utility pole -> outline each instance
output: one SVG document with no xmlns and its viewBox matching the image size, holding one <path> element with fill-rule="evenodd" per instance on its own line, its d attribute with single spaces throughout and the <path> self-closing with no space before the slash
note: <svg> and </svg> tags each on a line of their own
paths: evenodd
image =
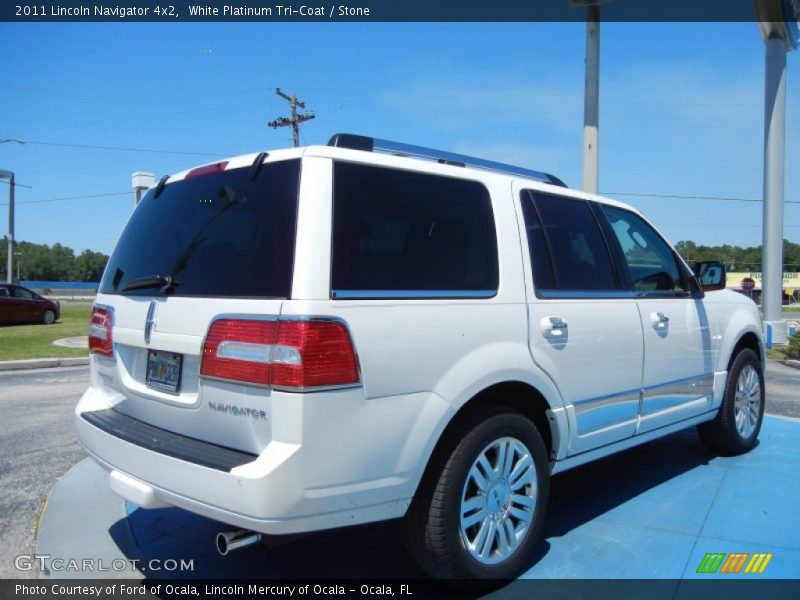
<svg viewBox="0 0 800 600">
<path fill-rule="evenodd" d="M 298 100 L 295 94 L 288 95 L 281 92 L 280 88 L 276 88 L 276 94 L 281 97 L 289 101 L 291 109 L 291 118 L 279 117 L 268 123 L 268 126 L 277 129 L 278 127 L 291 126 L 293 131 L 293 143 L 294 147 L 300 146 L 299 133 L 299 123 L 315 118 L 313 111 L 303 114 L 297 114 L 297 107 L 305 109 L 305 102 Z"/>
<path fill-rule="evenodd" d="M 7 283 L 13 283 L 13 260 L 14 238 L 14 199 L 15 193 L 15 174 L 10 171 L 0 170 L 0 179 L 9 179 L 9 226 L 7 244 Z"/>
<path fill-rule="evenodd" d="M 591 193 L 598 193 L 599 153 L 599 97 L 600 75 L 600 14 L 599 5 L 611 0 L 568 0 L 570 6 L 574 8 L 586 8 L 586 44 L 585 69 L 584 114 L 582 182 L 584 191 Z"/>
<path fill-rule="evenodd" d="M 584 118 L 583 149 L 583 175 L 582 180 L 584 192 L 598 193 L 599 153 L 599 116 L 600 26 L 599 7 L 595 4 L 590 4 L 587 8 L 585 79 Z"/>
</svg>

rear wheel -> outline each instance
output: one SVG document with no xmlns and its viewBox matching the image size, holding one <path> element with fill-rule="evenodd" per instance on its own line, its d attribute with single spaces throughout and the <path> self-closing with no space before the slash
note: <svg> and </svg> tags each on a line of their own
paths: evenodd
<svg viewBox="0 0 800 600">
<path fill-rule="evenodd" d="M 528 567 L 542 527 L 549 493 L 549 469 L 544 443 L 535 425 L 522 414 L 496 407 L 476 415 L 450 436 L 453 441 L 426 474 L 404 520 L 404 531 L 409 551 L 422 569 L 436 578 L 466 580 L 502 580 L 516 577 Z"/>
<path fill-rule="evenodd" d="M 701 439 L 709 448 L 731 454 L 740 454 L 751 450 L 755 445 L 762 423 L 765 407 L 765 396 L 763 370 L 758 356 L 751 349 L 744 349 L 737 355 L 730 368 L 723 401 L 715 420 L 697 426 Z"/>
<path fill-rule="evenodd" d="M 56 319 L 55 312 L 51 310 L 45 310 L 42 315 L 42 322 L 46 325 L 50 325 L 54 323 Z"/>
</svg>

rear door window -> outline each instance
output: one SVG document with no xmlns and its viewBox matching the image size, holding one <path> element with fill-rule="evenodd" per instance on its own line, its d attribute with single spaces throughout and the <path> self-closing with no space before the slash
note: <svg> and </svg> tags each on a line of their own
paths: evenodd
<svg viewBox="0 0 800 600">
<path fill-rule="evenodd" d="M 498 287 L 497 241 L 490 197 L 487 189 L 478 182 L 337 161 L 334 165 L 334 204 L 331 292 L 334 298 L 490 297 L 495 295 Z"/>
<path fill-rule="evenodd" d="M 618 291 L 618 285 L 612 261 L 605 238 L 590 206 L 586 201 L 535 192 L 526 192 L 522 196 L 524 214 L 535 284 L 537 291 L 552 292 L 593 292 Z"/>
<path fill-rule="evenodd" d="M 150 190 L 132 216 L 121 237 L 107 266 L 100 288 L 103 294 L 149 295 L 167 293 L 177 296 L 288 298 L 291 290 L 297 215 L 300 160 L 292 160 L 265 164 L 255 180 L 251 180 L 249 167 L 203 175 L 166 185 L 158 197 Z M 175 283 L 168 289 L 159 291 L 159 285 L 125 290 L 136 280 L 170 276 Z"/>
</svg>

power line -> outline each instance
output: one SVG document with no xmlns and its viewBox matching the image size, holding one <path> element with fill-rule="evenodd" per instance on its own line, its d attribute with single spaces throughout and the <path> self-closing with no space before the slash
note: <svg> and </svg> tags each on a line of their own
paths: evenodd
<svg viewBox="0 0 800 600">
<path fill-rule="evenodd" d="M 33 189 L 33 186 L 31 186 L 15 182 L 15 187 L 22 187 L 30 189 Z M 10 185 L 10 181 L 6 180 L 0 180 L 0 182 L 4 183 L 6 185 Z"/>
<path fill-rule="evenodd" d="M 33 204 L 53 202 L 71 200 L 84 199 L 105 197 L 114 196 L 129 195 L 133 193 L 130 190 L 125 192 L 107 193 L 75 196 L 44 199 L 24 201 L 16 201 L 15 205 Z M 8 202 L 0 203 L 0 206 L 7 206 Z"/>
<path fill-rule="evenodd" d="M 763 199 L 751 198 L 723 197 L 709 196 L 691 196 L 681 195 L 659 194 L 636 193 L 602 192 L 602 194 L 610 197 L 619 196 L 627 196 L 651 198 L 661 198 L 684 199 L 698 200 L 719 201 L 763 203 Z M 796 201 L 786 200 L 785 203 L 790 204 L 800 204 L 800 201 Z"/>
<path fill-rule="evenodd" d="M 98 150 L 126 151 L 137 152 L 188 155 L 217 157 L 226 156 L 229 154 L 223 153 L 211 153 L 193 152 L 174 150 L 140 148 L 113 146 L 105 146 L 76 144 L 53 142 L 26 140 L 26 144 L 31 144 L 51 146 Z"/>
</svg>

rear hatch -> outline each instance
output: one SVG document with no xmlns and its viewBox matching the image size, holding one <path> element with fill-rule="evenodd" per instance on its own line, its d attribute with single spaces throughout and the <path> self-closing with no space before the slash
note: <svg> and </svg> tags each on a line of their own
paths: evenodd
<svg viewBox="0 0 800 600">
<path fill-rule="evenodd" d="M 270 439 L 270 393 L 268 389 L 199 377 L 204 339 L 214 318 L 236 315 L 277 317 L 291 290 L 300 170 L 299 159 L 265 163 L 260 169 L 243 168 L 227 169 L 227 162 L 189 171 L 184 178 L 150 190 L 137 208 L 123 232 L 106 269 L 96 302 L 113 310 L 113 357 L 95 355 L 93 384 L 106 390 L 115 410 L 155 426 L 187 436 L 248 452 L 259 453 Z"/>
</svg>

